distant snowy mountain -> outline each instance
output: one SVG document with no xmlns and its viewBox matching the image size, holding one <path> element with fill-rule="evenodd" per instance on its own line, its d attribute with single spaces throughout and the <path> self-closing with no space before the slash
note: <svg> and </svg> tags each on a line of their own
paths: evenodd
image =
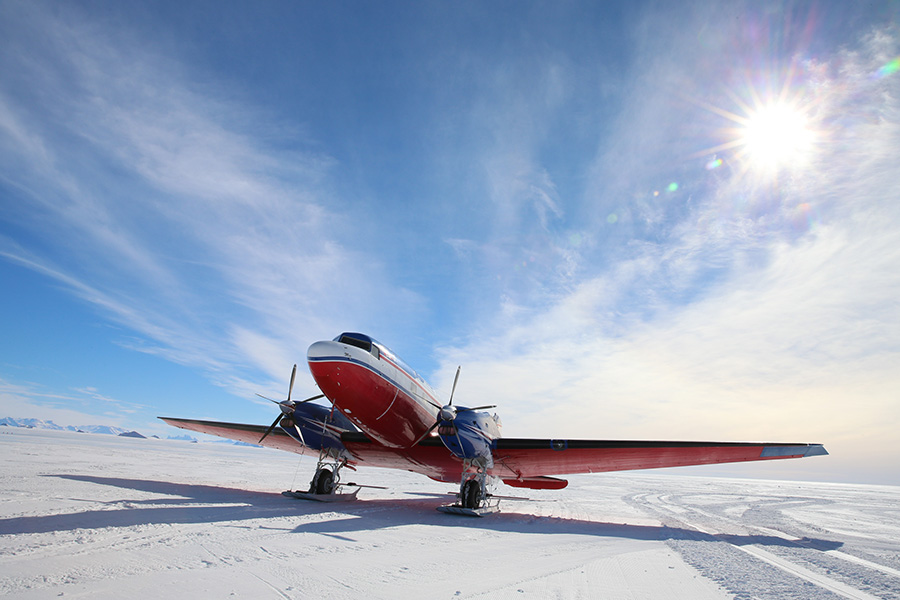
<svg viewBox="0 0 900 600">
<path fill-rule="evenodd" d="M 68 426 L 60 426 L 50 420 L 44 420 L 32 418 L 17 418 L 5 417 L 0 420 L 0 427 L 4 426 L 52 430 L 102 434 L 145 439 L 147 437 L 137 432 L 112 426 L 100 425 Z M 198 444 L 198 439 L 189 435 L 170 435 L 165 439 L 186 441 Z M 208 443 L 215 443 L 244 446 L 254 446 L 256 445 L 224 439 L 216 439 Z M 157 435 L 152 438 L 160 439 Z"/>
<path fill-rule="evenodd" d="M 80 431 L 90 433 L 106 434 L 115 435 L 120 435 L 127 432 L 128 430 L 110 426 L 96 425 L 89 425 L 91 426 L 68 427 L 67 430 Z"/>
<path fill-rule="evenodd" d="M 114 435 L 120 435 L 128 432 L 128 430 L 111 426 L 99 425 L 71 426 L 61 426 L 56 424 L 52 421 L 48 421 L 32 418 L 15 418 L 7 417 L 0 420 L 0 426 L 5 426 L 31 428 L 64 431 L 94 433 Z"/>
<path fill-rule="evenodd" d="M 38 419 L 31 418 L 21 419 L 7 417 L 0 420 L 0 426 L 6 426 L 32 428 L 59 430 L 65 430 L 66 428 L 57 425 L 51 421 L 45 421 Z"/>
</svg>

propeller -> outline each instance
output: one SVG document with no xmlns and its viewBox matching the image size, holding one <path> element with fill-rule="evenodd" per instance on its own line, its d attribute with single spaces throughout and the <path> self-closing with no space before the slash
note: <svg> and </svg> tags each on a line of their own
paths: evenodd
<svg viewBox="0 0 900 600">
<path fill-rule="evenodd" d="M 430 403 L 439 409 L 438 417 L 434 424 L 417 440 L 417 443 L 426 437 L 443 422 L 448 421 L 452 423 L 460 412 L 483 410 L 497 407 L 494 405 L 487 405 L 475 407 L 467 407 L 459 408 L 452 405 L 453 399 L 460 374 L 461 366 L 458 366 L 452 387 L 448 404 L 439 408 L 434 402 Z"/>
<path fill-rule="evenodd" d="M 266 437 L 273 431 L 275 427 L 283 417 L 292 415 L 297 405 L 305 403 L 324 397 L 325 395 L 321 394 L 299 401 L 291 401 L 292 390 L 294 383 L 298 365 L 294 364 L 291 375 L 287 399 L 283 401 L 277 401 L 258 394 L 257 395 L 279 405 L 282 414 L 279 414 L 260 439 L 258 443 L 261 444 Z"/>
<path fill-rule="evenodd" d="M 458 412 L 484 410 L 492 408 L 496 408 L 496 405 L 486 405 L 475 407 L 470 407 L 458 408 L 452 406 L 453 399 L 461 368 L 461 366 L 458 366 L 451 392 L 450 398 L 448 403 L 449 404 L 441 408 L 442 413 L 441 416 L 443 417 L 443 412 L 447 410 L 448 417 L 442 418 L 445 420 L 453 420 Z"/>
</svg>

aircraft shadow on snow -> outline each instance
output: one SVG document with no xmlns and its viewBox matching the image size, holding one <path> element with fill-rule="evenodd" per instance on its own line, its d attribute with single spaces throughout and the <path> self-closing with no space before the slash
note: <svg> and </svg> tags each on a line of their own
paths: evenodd
<svg viewBox="0 0 900 600">
<path fill-rule="evenodd" d="M 149 480 L 61 474 L 45 476 L 162 495 L 167 497 L 135 500 L 123 499 L 106 502 L 110 506 L 120 505 L 119 509 L 90 510 L 64 514 L 0 519 L 0 535 L 8 535 L 157 524 L 173 524 L 235 522 L 315 514 L 325 512 L 342 514 L 338 518 L 301 524 L 293 528 L 271 527 L 298 533 L 311 533 L 355 541 L 349 534 L 405 525 L 426 525 L 440 527 L 465 527 L 501 532 L 581 535 L 646 540 L 684 539 L 745 545 L 780 546 L 826 551 L 842 547 L 842 542 L 808 538 L 789 540 L 777 536 L 720 534 L 714 535 L 677 527 L 619 524 L 554 517 L 540 517 L 518 513 L 496 513 L 482 519 L 448 516 L 435 511 L 435 499 L 448 497 L 440 494 L 424 494 L 432 499 L 400 498 L 365 500 L 350 503 L 326 504 L 298 501 L 280 495 L 223 487 Z M 96 500 L 84 500 L 93 503 L 104 503 Z"/>
</svg>

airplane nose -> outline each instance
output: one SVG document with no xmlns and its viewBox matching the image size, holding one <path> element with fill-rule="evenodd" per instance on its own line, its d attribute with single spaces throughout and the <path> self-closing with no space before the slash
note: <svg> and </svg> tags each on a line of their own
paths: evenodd
<svg viewBox="0 0 900 600">
<path fill-rule="evenodd" d="M 308 349 L 307 356 L 308 361 L 313 361 L 318 360 L 332 356 L 339 355 L 338 348 L 339 345 L 335 342 L 331 341 L 319 341 L 312 344 Z"/>
</svg>

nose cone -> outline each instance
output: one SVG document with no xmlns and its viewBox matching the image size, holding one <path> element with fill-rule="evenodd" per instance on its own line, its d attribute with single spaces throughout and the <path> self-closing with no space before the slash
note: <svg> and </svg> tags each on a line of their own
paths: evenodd
<svg viewBox="0 0 900 600">
<path fill-rule="evenodd" d="M 307 354 L 308 362 L 312 362 L 329 358 L 329 357 L 342 356 L 341 345 L 333 341 L 319 341 L 312 344 L 309 348 Z"/>
<path fill-rule="evenodd" d="M 440 415 L 441 420 L 446 421 L 451 421 L 455 420 L 457 413 L 456 408 L 451 405 L 448 405 L 441 408 Z"/>
<path fill-rule="evenodd" d="M 322 392 L 333 402 L 340 390 L 340 379 L 342 360 L 344 358 L 343 347 L 334 341 L 319 341 L 310 346 L 307 353 L 308 364 L 311 375 Z"/>
</svg>

